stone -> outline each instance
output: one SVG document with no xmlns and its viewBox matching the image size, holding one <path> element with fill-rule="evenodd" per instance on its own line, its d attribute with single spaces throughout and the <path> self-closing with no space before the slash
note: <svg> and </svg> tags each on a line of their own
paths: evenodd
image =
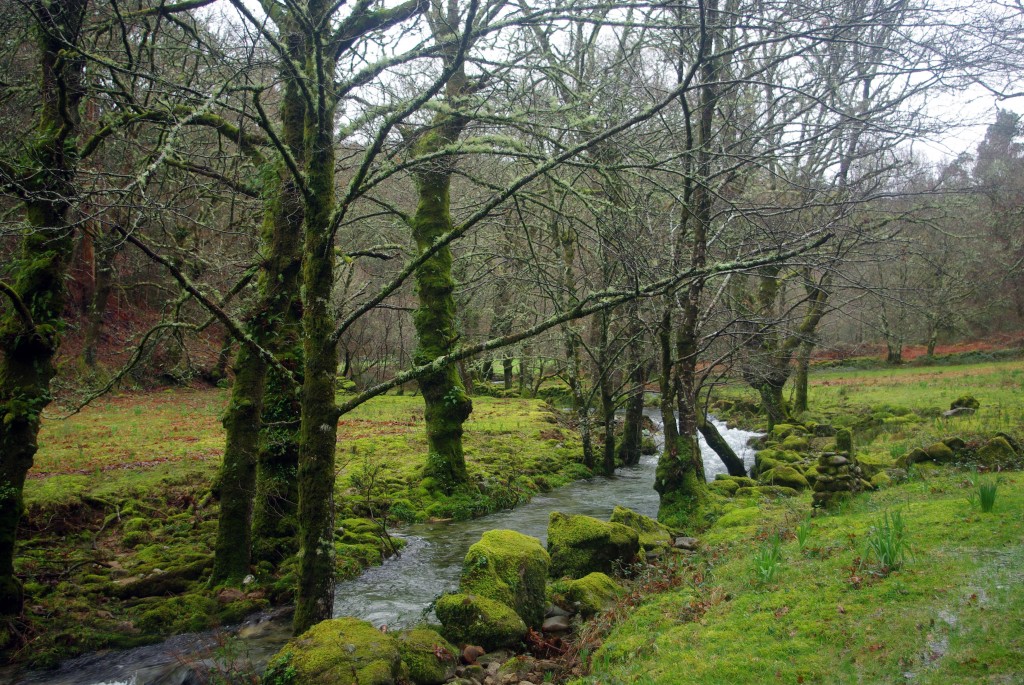
<svg viewBox="0 0 1024 685">
<path fill-rule="evenodd" d="M 736 494 L 739 497 L 749 497 L 753 496 L 764 497 L 791 497 L 799 495 L 798 491 L 792 488 L 781 486 L 764 485 L 751 488 L 749 487 L 739 488 Z"/>
<path fill-rule="evenodd" d="M 242 590 L 235 588 L 226 588 L 217 593 L 217 600 L 222 604 L 227 604 L 245 599 L 245 594 Z"/>
<path fill-rule="evenodd" d="M 576 515 L 566 515 L 559 512 L 552 512 L 549 519 L 548 536 L 548 550 L 551 560 L 550 572 L 552 577 L 559 578 L 565 576 L 572 578 L 580 578 L 592 572 L 611 573 L 633 562 L 639 553 L 640 545 L 638 533 L 629 527 L 616 523 L 607 523 L 591 517 Z"/>
<path fill-rule="evenodd" d="M 596 572 L 570 582 L 565 594 L 566 598 L 576 606 L 583 617 L 588 618 L 613 604 L 623 591 L 615 581 L 604 573 Z"/>
<path fill-rule="evenodd" d="M 887 487 L 891 484 L 892 480 L 888 473 L 884 471 L 880 471 L 872 476 L 870 480 L 871 485 L 875 488 L 882 488 Z"/>
<path fill-rule="evenodd" d="M 793 489 L 799 491 L 809 487 L 809 483 L 801 473 L 791 466 L 779 466 L 762 473 L 758 478 L 759 483 L 766 485 L 776 485 Z"/>
<path fill-rule="evenodd" d="M 715 480 L 708 484 L 709 489 L 721 495 L 728 497 L 734 495 L 736 491 L 740 486 L 738 483 L 728 480 Z"/>
<path fill-rule="evenodd" d="M 264 677 L 264 682 L 274 682 L 274 676 L 290 672 L 294 674 L 293 682 L 305 685 L 391 685 L 398 680 L 401 672 L 401 657 L 397 643 L 393 636 L 379 631 L 370 623 L 353 618 L 347 617 L 323 621 L 287 643 L 270 662 Z"/>
<path fill-rule="evenodd" d="M 538 539 L 510 530 L 492 530 L 484 533 L 481 540 L 471 546 L 465 558 L 460 583 L 460 593 L 475 595 L 501 602 L 513 609 L 528 626 L 539 626 L 543 621 L 546 605 L 546 583 L 551 559 Z"/>
<path fill-rule="evenodd" d="M 804 437 L 797 435 L 791 435 L 782 440 L 781 447 L 785 450 L 791 450 L 800 453 L 808 452 L 809 446 L 809 441 Z"/>
<path fill-rule="evenodd" d="M 977 450 L 976 455 L 977 460 L 980 464 L 990 468 L 1004 468 L 1014 466 L 1018 459 L 1018 455 L 1009 442 L 1003 437 L 994 437 Z"/>
<path fill-rule="evenodd" d="M 423 628 L 418 628 L 399 632 L 394 635 L 402 661 L 405 665 L 410 679 L 418 685 L 440 685 L 453 677 L 458 660 L 456 649 L 434 630 Z"/>
<path fill-rule="evenodd" d="M 690 551 L 697 551 L 699 544 L 699 539 L 692 537 L 676 537 L 673 543 L 673 546 L 678 549 L 682 549 Z"/>
<path fill-rule="evenodd" d="M 527 631 L 526 625 L 513 609 L 502 603 L 485 597 L 458 593 L 444 595 L 435 602 L 435 612 L 443 627 L 442 634 L 454 644 L 476 644 L 487 650 L 491 650 L 505 647 L 513 648 L 517 646 Z"/>
<path fill-rule="evenodd" d="M 475 664 L 480 657 L 487 653 L 482 647 L 475 645 L 466 645 L 462 652 L 461 657 L 464 664 Z"/>
<path fill-rule="evenodd" d="M 651 518 L 624 507 L 616 506 L 611 515 L 609 521 L 627 526 L 637 532 L 641 545 L 645 548 L 671 545 L 672 537 L 668 528 Z"/>
<path fill-rule="evenodd" d="M 560 616 L 571 616 L 573 612 L 570 612 L 556 605 L 551 605 L 547 610 L 545 617 Z"/>
<path fill-rule="evenodd" d="M 952 402 L 949 409 L 966 408 L 976 410 L 980 408 L 980 403 L 973 395 L 962 395 Z"/>
<path fill-rule="evenodd" d="M 955 452 L 958 452 L 962 450 L 966 447 L 966 443 L 961 437 L 949 437 L 942 440 L 942 443 Z"/>
<path fill-rule="evenodd" d="M 953 450 L 942 442 L 937 442 L 924 449 L 929 459 L 937 463 L 944 464 L 953 462 L 955 458 Z"/>
<path fill-rule="evenodd" d="M 974 414 L 976 410 L 968 407 L 958 407 L 942 412 L 942 418 L 952 418 L 962 416 L 968 416 Z"/>
<path fill-rule="evenodd" d="M 836 451 L 841 453 L 852 454 L 852 434 L 849 429 L 843 429 L 837 430 L 835 438 L 836 440 Z"/>
<path fill-rule="evenodd" d="M 838 455 L 834 455 L 827 458 L 827 465 L 837 467 L 847 465 L 851 462 L 845 456 Z"/>
<path fill-rule="evenodd" d="M 546 633 L 561 632 L 568 632 L 571 628 L 570 618 L 563 616 L 553 616 L 544 620 L 542 631 Z"/>
</svg>

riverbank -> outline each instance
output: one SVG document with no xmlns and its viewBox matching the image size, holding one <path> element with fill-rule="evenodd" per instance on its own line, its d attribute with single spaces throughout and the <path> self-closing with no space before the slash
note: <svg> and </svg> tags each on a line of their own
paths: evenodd
<svg viewBox="0 0 1024 685">
<path fill-rule="evenodd" d="M 1 661 L 40 667 L 89 651 L 147 644 L 170 634 L 198 631 L 234 623 L 253 612 L 290 601 L 294 563 L 261 566 L 243 591 L 211 592 L 202 582 L 210 563 L 218 506 L 209 493 L 223 451 L 223 432 L 218 420 L 227 398 L 224 390 L 177 390 L 109 397 L 65 420 L 55 410 L 44 422 L 36 463 L 25 490 L 26 505 L 16 570 L 24 580 L 28 597 L 25 618 L 0 626 Z M 573 432 L 558 425 L 555 414 L 540 400 L 474 398 L 474 412 L 466 426 L 466 458 L 475 492 L 452 497 L 439 496 L 420 488 L 419 470 L 426 456 L 421 397 L 385 395 L 344 416 L 339 425 L 338 517 L 347 532 L 338 542 L 338 578 L 353 577 L 391 553 L 391 542 L 381 539 L 379 525 L 367 519 L 402 521 L 469 518 L 510 506 L 589 474 L 579 463 L 579 442 Z"/>
<path fill-rule="evenodd" d="M 577 682 L 610 685 L 621 683 L 849 683 L 872 682 L 946 683 L 1015 683 L 1024 669 L 1024 474 L 1020 473 L 1021 450 L 992 462 L 990 445 L 1020 445 L 1024 435 L 1024 362 L 1014 361 L 971 365 L 814 373 L 810 386 L 810 412 L 797 418 L 808 425 L 830 425 L 852 431 L 853 457 L 874 477 L 872 487 L 830 511 L 813 510 L 809 488 L 790 497 L 726 497 L 720 516 L 703 535 L 695 568 L 677 589 L 646 595 L 635 609 L 614 614 L 614 626 L 589 646 Z M 758 419 L 746 411 L 754 396 L 743 388 L 721 393 L 719 408 L 735 422 L 757 427 Z M 945 417 L 952 403 L 968 394 L 979 402 L 976 410 Z M 989 513 L 981 511 L 982 486 L 996 489 L 995 508 Z M 806 475 L 821 477 L 813 465 Z M 897 556 L 878 558 L 887 549 Z"/>
</svg>

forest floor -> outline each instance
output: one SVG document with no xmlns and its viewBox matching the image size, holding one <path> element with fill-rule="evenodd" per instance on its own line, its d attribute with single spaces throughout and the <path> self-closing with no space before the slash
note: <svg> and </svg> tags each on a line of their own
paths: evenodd
<svg viewBox="0 0 1024 685">
<path fill-rule="evenodd" d="M 242 593 L 219 593 L 200 582 L 209 567 L 216 532 L 217 506 L 209 494 L 223 452 L 224 436 L 219 419 L 228 398 L 224 389 L 176 389 L 114 396 L 99 400 L 67 419 L 53 406 L 44 420 L 37 457 L 25 489 L 26 515 L 21 529 L 16 570 L 26 583 L 27 609 L 24 619 L 0 626 L 0 644 L 8 643 L 0 660 L 44 666 L 81 652 L 148 643 L 166 635 L 227 625 L 260 608 L 290 601 L 295 561 L 258 567 L 256 581 Z M 426 452 L 422 397 L 406 395 L 378 397 L 343 417 L 339 423 L 337 497 L 339 522 L 357 532 L 338 541 L 339 577 L 353 576 L 391 551 L 365 518 L 404 520 L 467 518 L 505 507 L 588 474 L 577 461 L 580 450 L 576 434 L 559 426 L 554 413 L 540 400 L 476 398 L 465 436 L 467 464 L 475 488 L 472 494 L 443 497 L 418 487 Z"/>
<path fill-rule="evenodd" d="M 911 466 L 906 481 L 861 494 L 832 513 L 812 513 L 810 493 L 775 500 L 744 498 L 728 499 L 712 527 L 701 536 L 702 549 L 668 591 L 647 594 L 634 608 L 612 612 L 610 631 L 587 646 L 590 672 L 578 682 L 607 685 L 632 683 L 920 683 L 1024 683 L 1024 472 L 979 474 L 966 464 L 939 465 L 925 462 Z M 1002 431 L 1020 443 L 1024 435 L 1024 361 L 974 365 L 819 372 L 812 375 L 809 419 L 852 427 L 857 458 L 877 469 L 889 467 L 909 450 L 955 435 L 971 445 Z M 968 393 L 982 403 L 976 414 L 948 419 L 939 416 L 953 400 Z M 979 487 L 996 484 L 996 501 L 992 512 L 981 512 Z M 876 554 L 878 549 L 903 552 L 887 562 Z M 893 516 L 902 524 L 903 538 L 896 534 Z"/>
</svg>

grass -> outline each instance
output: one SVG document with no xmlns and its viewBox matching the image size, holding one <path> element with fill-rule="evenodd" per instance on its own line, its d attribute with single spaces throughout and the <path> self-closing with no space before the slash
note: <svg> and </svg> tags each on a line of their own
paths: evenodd
<svg viewBox="0 0 1024 685">
<path fill-rule="evenodd" d="M 703 538 L 702 567 L 682 589 L 650 595 L 610 632 L 591 660 L 592 672 L 577 683 L 609 685 L 639 682 L 680 684 L 844 683 L 1019 683 L 1024 667 L 1024 476 L 1018 470 L 972 477 L 963 465 L 923 462 L 909 466 L 906 480 L 847 500 L 835 512 L 812 514 L 809 494 L 777 501 L 728 500 Z M 810 413 L 799 420 L 851 427 L 857 459 L 871 473 L 883 472 L 912 450 L 955 436 L 965 441 L 968 456 L 996 432 L 1005 432 L 1019 443 L 1024 435 L 1024 362 L 1017 360 L 967 365 L 816 372 L 810 382 Z M 953 400 L 968 393 L 981 401 L 976 414 L 946 419 L 940 416 Z M 988 512 L 980 511 L 982 482 L 993 498 L 998 484 L 999 506 Z M 732 387 L 719 394 L 729 399 L 757 400 L 747 388 Z M 815 450 L 830 449 L 832 438 L 812 439 Z M 732 419 L 750 425 L 755 419 L 737 409 Z M 695 603 L 708 608 L 697 616 L 685 609 Z"/>
<path fill-rule="evenodd" d="M 1024 477 L 1019 472 L 1004 476 L 1005 507 L 982 517 L 964 503 L 962 474 L 948 470 L 930 477 L 854 498 L 842 513 L 814 518 L 814 542 L 797 555 L 798 540 L 789 534 L 810 512 L 810 497 L 752 506 L 739 501 L 706 533 L 702 572 L 680 590 L 651 595 L 609 634 L 592 659 L 593 672 L 578 683 L 603 684 L 645 682 L 682 684 L 805 683 L 1014 683 L 1024 671 Z M 861 573 L 861 558 L 866 540 L 886 525 L 894 531 L 893 516 L 905 522 L 904 533 L 913 544 L 916 560 L 884 575 Z M 787 560 L 785 582 L 774 585 L 749 583 L 749 569 L 764 548 L 762 541 L 769 530 L 781 532 L 781 552 Z M 725 601 L 704 603 L 708 610 L 696 617 L 682 609 L 696 601 L 704 597 L 725 597 Z"/>
</svg>

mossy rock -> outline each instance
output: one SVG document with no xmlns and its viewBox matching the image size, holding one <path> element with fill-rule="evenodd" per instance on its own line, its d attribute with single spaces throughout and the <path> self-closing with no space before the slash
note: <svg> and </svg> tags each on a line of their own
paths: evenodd
<svg viewBox="0 0 1024 685">
<path fill-rule="evenodd" d="M 717 474 L 715 478 L 716 481 L 730 481 L 735 483 L 740 487 L 756 487 L 758 482 L 754 479 L 746 476 L 735 476 L 727 474 Z"/>
<path fill-rule="evenodd" d="M 173 633 L 199 632 L 212 627 L 219 609 L 217 600 L 212 597 L 194 593 L 168 598 L 149 598 L 142 601 L 137 606 L 141 613 L 134 623 L 137 628 L 145 633 L 159 635 Z"/>
<path fill-rule="evenodd" d="M 958 452 L 966 448 L 966 442 L 962 438 L 954 436 L 945 438 L 941 442 L 955 452 Z"/>
<path fill-rule="evenodd" d="M 914 464 L 929 460 L 929 456 L 926 451 L 920 448 L 914 448 L 914 449 L 898 458 L 895 463 L 895 466 L 902 469 L 905 469 Z"/>
<path fill-rule="evenodd" d="M 708 486 L 711 491 L 724 496 L 729 497 L 733 496 L 736 492 L 740 485 L 734 481 L 728 480 L 715 480 L 708 484 Z"/>
<path fill-rule="evenodd" d="M 973 395 L 962 395 L 951 403 L 950 409 L 965 408 L 976 410 L 980 408 L 980 403 Z"/>
<path fill-rule="evenodd" d="M 583 617 L 587 618 L 612 605 L 624 591 L 614 580 L 604 573 L 595 572 L 584 577 L 570 582 L 565 595 L 568 600 L 576 606 Z"/>
<path fill-rule="evenodd" d="M 953 462 L 955 458 L 953 450 L 942 442 L 936 442 L 925 449 L 928 459 L 937 463 L 944 464 Z"/>
<path fill-rule="evenodd" d="M 774 425 L 770 434 L 771 438 L 778 441 L 783 441 L 791 435 L 801 435 L 806 433 L 806 429 L 802 426 L 794 424 L 789 424 L 783 423 Z"/>
<path fill-rule="evenodd" d="M 994 437 L 977 450 L 976 455 L 977 462 L 982 465 L 992 468 L 1002 468 L 1014 466 L 1018 460 L 1018 455 L 1006 438 L 1002 437 Z"/>
<path fill-rule="evenodd" d="M 837 431 L 835 436 L 836 446 L 836 451 L 848 454 L 852 454 L 853 447 L 852 442 L 852 432 L 848 429 L 844 428 Z"/>
<path fill-rule="evenodd" d="M 782 441 L 781 446 L 783 450 L 792 451 L 800 453 L 804 453 L 808 451 L 810 447 L 808 439 L 800 435 L 790 435 Z"/>
<path fill-rule="evenodd" d="M 858 456 L 857 461 L 864 476 L 870 478 L 874 475 L 886 469 L 891 468 L 895 465 L 895 460 L 888 456 L 880 454 L 865 454 Z"/>
<path fill-rule="evenodd" d="M 381 632 L 370 623 L 353 618 L 347 617 L 323 621 L 287 643 L 270 662 L 262 682 L 299 685 L 391 685 L 397 681 L 401 673 L 401 656 L 398 644 L 393 636 Z"/>
<path fill-rule="evenodd" d="M 639 535 L 633 529 L 618 523 L 606 523 L 595 518 L 579 515 L 566 515 L 559 512 L 551 512 L 548 529 L 548 551 L 551 557 L 551 576 L 557 578 L 562 577 L 581 578 L 593 572 L 611 573 L 634 560 L 640 550 Z"/>
<path fill-rule="evenodd" d="M 478 645 L 487 650 L 517 647 L 527 630 L 526 624 L 512 609 L 503 603 L 479 596 L 458 593 L 444 595 L 435 603 L 435 612 L 443 627 L 443 635 L 454 644 L 461 645 L 469 644 Z"/>
<path fill-rule="evenodd" d="M 759 475 L 758 480 L 760 484 L 767 485 L 775 485 L 793 489 L 798 491 L 808 488 L 809 484 L 807 480 L 801 473 L 791 466 L 778 466 Z"/>
<path fill-rule="evenodd" d="M 889 474 L 885 471 L 880 471 L 871 476 L 870 482 L 873 487 L 879 489 L 887 487 L 893 482 Z"/>
<path fill-rule="evenodd" d="M 762 456 L 762 453 L 758 453 L 755 459 L 755 463 L 751 473 L 755 478 L 761 474 L 774 468 L 787 465 L 787 462 Z"/>
<path fill-rule="evenodd" d="M 645 548 L 670 545 L 672 541 L 672 536 L 668 528 L 651 518 L 624 507 L 616 506 L 611 515 L 609 521 L 627 526 L 638 533 L 641 545 Z"/>
<path fill-rule="evenodd" d="M 737 490 L 736 497 L 767 497 L 772 498 L 797 496 L 800 492 L 790 487 L 771 485 L 764 485 L 756 487 L 742 487 Z"/>
<path fill-rule="evenodd" d="M 451 679 L 458 663 L 458 651 L 436 631 L 426 628 L 417 628 L 399 632 L 394 636 L 404 665 L 411 680 L 418 685 L 439 685 Z"/>
<path fill-rule="evenodd" d="M 510 607 L 526 622 L 527 626 L 536 627 L 542 625 L 546 606 L 545 587 L 550 564 L 550 557 L 538 539 L 510 530 L 492 530 L 484 533 L 481 540 L 471 546 L 464 560 L 460 588 L 460 593 L 480 596 L 503 603 Z"/>
</svg>

